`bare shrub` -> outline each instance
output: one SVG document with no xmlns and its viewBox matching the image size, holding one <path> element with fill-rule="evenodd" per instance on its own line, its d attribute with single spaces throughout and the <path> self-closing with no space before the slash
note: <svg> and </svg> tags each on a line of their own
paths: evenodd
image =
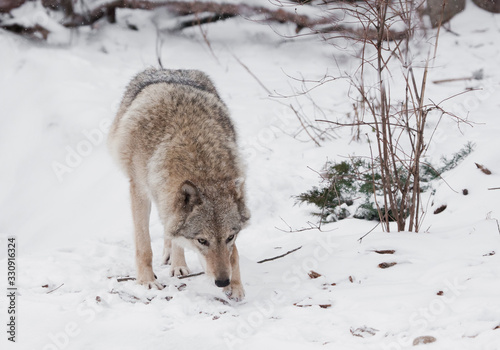
<svg viewBox="0 0 500 350">
<path fill-rule="evenodd" d="M 435 103 L 426 96 L 428 77 L 437 53 L 441 21 L 433 33 L 434 39 L 427 42 L 427 58 L 419 62 L 414 62 L 412 49 L 415 33 L 422 33 L 418 29 L 421 23 L 418 13 L 422 3 L 409 0 L 363 0 L 352 3 L 335 4 L 328 8 L 329 12 L 344 12 L 343 22 L 351 26 L 350 32 L 357 32 L 356 38 L 349 35 L 341 36 L 323 35 L 324 39 L 330 41 L 347 40 L 353 45 L 345 45 L 358 51 L 359 66 L 354 73 L 347 76 L 354 90 L 354 121 L 348 123 L 328 120 L 321 120 L 334 127 L 352 127 L 354 132 L 353 139 L 358 140 L 365 138 L 368 143 L 373 171 L 381 176 L 378 183 L 373 185 L 373 194 L 379 217 L 386 232 L 391 230 L 391 222 L 395 222 L 398 231 L 419 231 L 425 213 L 425 209 L 421 199 L 422 187 L 421 175 L 424 156 L 436 129 L 427 136 L 425 132 L 429 115 L 435 116 L 437 121 L 447 115 L 466 123 L 466 121 L 442 109 L 441 103 Z M 381 187 L 382 195 L 377 193 Z"/>
</svg>

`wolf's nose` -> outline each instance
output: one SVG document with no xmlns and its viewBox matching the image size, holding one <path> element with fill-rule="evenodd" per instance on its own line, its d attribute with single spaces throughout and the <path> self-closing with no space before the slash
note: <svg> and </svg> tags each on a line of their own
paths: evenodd
<svg viewBox="0 0 500 350">
<path fill-rule="evenodd" d="M 230 284 L 230 280 L 228 279 L 224 280 L 215 280 L 215 283 L 217 287 L 225 287 L 229 285 Z"/>
</svg>

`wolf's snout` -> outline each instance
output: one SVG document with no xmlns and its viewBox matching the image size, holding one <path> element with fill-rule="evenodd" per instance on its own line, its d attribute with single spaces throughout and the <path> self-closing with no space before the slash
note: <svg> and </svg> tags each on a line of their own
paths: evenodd
<svg viewBox="0 0 500 350">
<path fill-rule="evenodd" d="M 224 279 L 226 280 L 215 280 L 215 283 L 217 287 L 222 287 L 220 288 L 228 286 L 230 284 L 230 280 L 228 279 Z"/>
</svg>

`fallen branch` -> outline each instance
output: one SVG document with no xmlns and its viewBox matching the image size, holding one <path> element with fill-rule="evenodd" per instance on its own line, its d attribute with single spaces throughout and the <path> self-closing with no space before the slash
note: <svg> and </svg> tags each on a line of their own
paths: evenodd
<svg viewBox="0 0 500 350">
<path fill-rule="evenodd" d="M 493 188 L 488 188 L 488 190 L 500 190 L 500 187 L 495 187 Z"/>
<path fill-rule="evenodd" d="M 236 14 L 214 14 L 212 15 L 208 15 L 200 18 L 196 18 L 193 20 L 189 20 L 181 22 L 175 29 L 176 30 L 182 30 L 186 28 L 197 26 L 199 26 L 203 24 L 207 24 L 219 21 L 223 21 L 227 19 L 232 18 L 236 16 Z"/>
<path fill-rule="evenodd" d="M 438 80 L 434 80 L 433 83 L 436 84 L 446 83 L 450 82 L 463 81 L 468 81 L 473 79 L 473 77 L 463 77 L 459 78 L 453 78 Z"/>
<path fill-rule="evenodd" d="M 297 307 L 301 307 L 305 308 L 315 306 L 319 306 L 319 307 L 324 309 L 329 308 L 333 305 L 329 304 L 314 304 L 316 305 L 310 304 L 304 304 L 294 303 L 293 305 Z"/>
<path fill-rule="evenodd" d="M 179 279 L 183 279 L 193 277 L 199 276 L 204 274 L 206 272 L 201 272 L 197 273 L 194 273 L 186 275 L 176 277 Z"/>
<path fill-rule="evenodd" d="M 379 33 L 375 30 L 369 29 L 365 29 L 359 30 L 341 25 L 337 24 L 330 26 L 319 29 L 315 32 L 322 34 L 337 33 L 341 33 L 342 36 L 347 37 L 353 39 L 358 39 L 366 41 L 373 41 L 378 39 Z M 395 41 L 401 41 L 405 39 L 408 35 L 408 31 L 399 31 L 385 30 L 385 31 L 381 40 L 390 42 Z M 330 38 L 326 37 L 327 40 L 331 39 L 335 39 L 340 36 L 335 36 Z"/>
<path fill-rule="evenodd" d="M 200 273 L 196 273 L 180 276 L 177 277 L 178 279 L 182 279 L 199 276 L 204 274 L 204 272 L 198 272 Z M 122 278 L 117 278 L 117 282 L 123 282 L 136 280 L 136 278 L 134 277 L 120 277 Z"/>
<path fill-rule="evenodd" d="M 264 259 L 257 262 L 258 263 L 262 263 L 279 259 L 280 258 L 282 258 L 302 248 L 302 246 L 300 246 L 296 248 L 278 256 L 277 256 L 270 258 Z"/>
<path fill-rule="evenodd" d="M 394 254 L 395 252 L 396 251 L 391 249 L 388 249 L 384 250 L 371 250 L 374 252 L 378 254 Z"/>
<path fill-rule="evenodd" d="M 60 288 L 65 284 L 63 283 L 54 289 L 46 293 L 49 294 Z"/>
<path fill-rule="evenodd" d="M 92 25 L 103 18 L 107 18 L 109 23 L 116 23 L 116 9 L 129 9 L 152 10 L 159 8 L 164 8 L 175 16 L 191 16 L 193 17 L 182 21 L 173 29 L 179 31 L 190 27 L 222 21 L 235 17 L 243 17 L 258 22 L 292 23 L 296 25 L 295 32 L 297 35 L 302 29 L 307 28 L 311 30 L 312 34 L 320 34 L 339 33 L 334 37 L 346 37 L 363 40 L 376 40 L 376 31 L 362 31 L 339 24 L 331 24 L 340 21 L 332 15 L 328 16 L 312 17 L 285 10 L 281 8 L 273 9 L 267 7 L 251 5 L 243 2 L 239 4 L 225 3 L 220 3 L 209 1 L 191 1 L 169 0 L 158 1 L 146 0 L 114 0 L 100 5 L 83 13 L 75 13 L 73 8 L 65 12 L 66 16 L 60 23 L 67 28 L 73 28 Z M 45 40 L 49 32 L 44 28 L 38 25 L 31 28 L 25 28 L 18 24 L 5 26 L 1 27 L 20 34 L 41 33 Z M 384 40 L 403 40 L 407 35 L 407 31 L 397 32 L 388 31 L 384 36 Z"/>
<path fill-rule="evenodd" d="M 452 78 L 437 80 L 433 81 L 434 84 L 438 84 L 443 83 L 460 81 L 477 80 L 482 80 L 484 77 L 483 71 L 481 68 L 480 70 L 474 71 L 471 76 L 466 77 Z"/>
<path fill-rule="evenodd" d="M 0 28 L 18 34 L 25 36 L 31 39 L 41 39 L 46 40 L 50 31 L 45 28 L 37 24 L 31 27 L 26 27 L 22 25 L 18 24 L 9 24 L 1 25 L 0 23 Z"/>
<path fill-rule="evenodd" d="M 293 23 L 297 25 L 297 33 L 303 28 L 311 28 L 318 25 L 331 23 L 333 19 L 329 18 L 312 19 L 307 16 L 298 14 L 280 9 L 274 10 L 260 6 L 253 6 L 245 4 L 235 4 L 194 1 L 190 2 L 180 1 L 160 1 L 138 0 L 118 0 L 103 4 L 84 14 L 76 14 L 62 24 L 69 28 L 90 25 L 96 22 L 105 16 L 114 20 L 116 9 L 120 8 L 150 10 L 158 8 L 165 8 L 170 12 L 178 16 L 197 15 L 202 13 L 207 15 L 201 17 L 197 16 L 192 20 L 183 22 L 175 29 L 180 30 L 189 27 L 207 23 L 211 23 L 237 16 L 248 17 L 256 15 L 265 16 L 264 21 L 271 21 L 281 23 Z"/>
<path fill-rule="evenodd" d="M 134 277 L 124 277 L 120 278 L 117 278 L 117 282 L 123 282 L 127 281 L 136 280 L 136 278 Z"/>
</svg>

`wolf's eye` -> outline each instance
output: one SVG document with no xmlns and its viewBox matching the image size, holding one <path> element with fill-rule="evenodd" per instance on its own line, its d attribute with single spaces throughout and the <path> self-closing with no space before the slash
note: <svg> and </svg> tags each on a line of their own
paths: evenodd
<svg viewBox="0 0 500 350">
<path fill-rule="evenodd" d="M 205 246 L 209 246 L 209 242 L 205 239 L 199 238 L 201 239 L 197 239 L 197 240 L 200 244 Z"/>
<path fill-rule="evenodd" d="M 226 239 L 226 243 L 228 243 L 232 241 L 234 239 L 235 235 L 233 235 L 235 234 L 231 235 Z"/>
</svg>

